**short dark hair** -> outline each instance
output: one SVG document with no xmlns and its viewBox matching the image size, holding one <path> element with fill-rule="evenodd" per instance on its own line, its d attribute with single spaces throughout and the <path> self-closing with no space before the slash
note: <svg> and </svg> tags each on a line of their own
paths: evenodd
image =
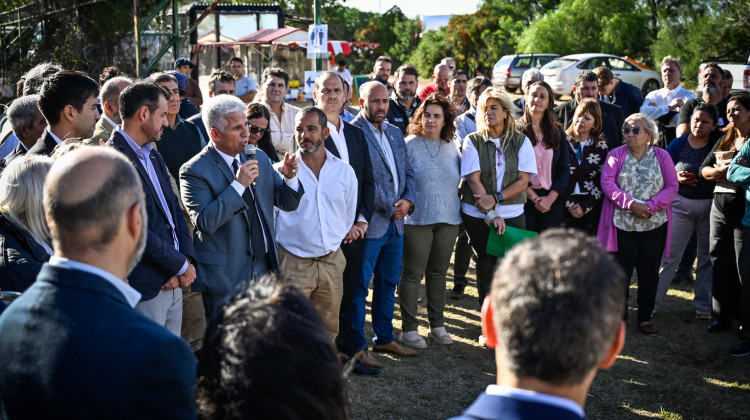
<svg viewBox="0 0 750 420">
<path fill-rule="evenodd" d="M 382 62 L 387 62 L 392 64 L 392 61 L 390 57 L 384 55 L 378 56 L 375 61 L 375 63 Z"/>
<path fill-rule="evenodd" d="M 344 87 L 344 80 L 342 76 L 337 72 L 333 71 L 324 71 L 317 76 L 314 82 L 314 90 L 317 91 L 320 86 L 321 86 L 320 81 L 327 77 L 335 77 L 339 79 L 341 81 L 342 85 L 342 91 Z"/>
<path fill-rule="evenodd" d="M 397 68 L 396 72 L 394 74 L 395 80 L 399 80 L 405 75 L 409 75 L 414 76 L 416 80 L 420 77 L 415 67 L 409 64 L 404 64 Z"/>
<path fill-rule="evenodd" d="M 732 73 L 727 69 L 723 69 L 723 80 L 734 80 Z"/>
<path fill-rule="evenodd" d="M 178 84 L 178 80 L 177 79 L 174 75 L 164 72 L 160 73 L 156 73 L 149 76 L 148 80 L 152 80 L 156 83 L 163 83 L 171 81 L 177 84 Z"/>
<path fill-rule="evenodd" d="M 605 67 L 598 67 L 592 70 L 596 73 L 598 78 L 598 84 L 599 90 L 609 85 L 614 79 L 614 74 L 609 68 Z"/>
<path fill-rule="evenodd" d="M 482 76 L 478 76 L 470 80 L 467 85 L 467 93 L 469 96 L 479 91 L 482 86 L 488 87 L 492 87 L 492 83 L 490 79 Z"/>
<path fill-rule="evenodd" d="M 208 85 L 210 92 L 214 92 L 216 82 L 225 83 L 231 83 L 235 86 L 235 79 L 231 74 L 226 71 L 222 70 L 216 70 L 209 76 Z"/>
<path fill-rule="evenodd" d="M 126 87 L 120 94 L 119 101 L 120 115 L 123 120 L 132 118 L 142 106 L 146 106 L 152 113 L 159 107 L 159 100 L 162 96 L 168 100 L 172 97 L 172 93 L 165 87 L 151 80 L 143 80 Z"/>
<path fill-rule="evenodd" d="M 708 63 L 704 68 L 704 71 L 711 67 L 717 69 L 720 76 L 721 76 L 722 80 L 724 79 L 724 71 L 722 67 L 717 63 L 715 62 L 710 62 L 712 63 Z"/>
<path fill-rule="evenodd" d="M 197 387 L 199 414 L 202 419 L 255 418 L 260 413 L 269 418 L 344 419 L 348 417 L 348 403 L 342 369 L 336 352 L 319 316 L 309 299 L 292 285 L 276 285 L 272 278 L 267 277 L 252 283 L 248 289 L 234 296 L 209 325 L 199 363 Z"/>
<path fill-rule="evenodd" d="M 300 116 L 305 116 L 309 114 L 314 114 L 318 116 L 319 122 L 321 129 L 325 129 L 327 126 L 327 118 L 325 112 L 321 109 L 317 107 L 313 106 L 309 106 L 304 108 L 300 111 Z"/>
<path fill-rule="evenodd" d="M 24 96 L 32 94 L 39 94 L 43 83 L 49 77 L 58 72 L 64 70 L 58 63 L 45 62 L 37 65 L 26 73 L 23 86 L 23 94 Z"/>
<path fill-rule="evenodd" d="M 460 75 L 468 76 L 464 70 L 457 68 L 450 72 L 449 79 L 450 80 L 452 80 L 456 78 Z"/>
<path fill-rule="evenodd" d="M 286 87 L 288 88 L 289 80 L 289 76 L 287 72 L 283 68 L 277 67 L 269 67 L 264 70 L 262 76 L 262 80 L 261 85 L 265 85 L 266 81 L 270 80 L 272 76 L 275 77 L 283 78 L 285 82 Z"/>
<path fill-rule="evenodd" d="M 580 384 L 606 355 L 621 324 L 626 298 L 627 279 L 623 271 L 610 255 L 592 238 L 577 230 L 550 229 L 534 238 L 523 241 L 506 254 L 495 273 L 491 291 L 493 312 L 498 344 L 502 347 L 507 367 L 515 376 L 532 378 L 558 385 Z"/>
<path fill-rule="evenodd" d="M 697 104 L 693 110 L 693 115 L 698 112 L 702 111 L 708 113 L 711 118 L 715 124 L 718 122 L 719 117 L 719 113 L 716 106 L 710 103 L 701 101 Z M 691 117 L 692 119 L 692 114 Z"/>
<path fill-rule="evenodd" d="M 66 106 L 70 105 L 80 112 L 89 99 L 98 95 L 99 89 L 98 83 L 84 73 L 76 71 L 67 71 L 63 70 L 54 74 L 46 79 L 42 85 L 39 102 L 39 106 L 40 110 L 50 125 L 57 125 L 60 121 L 60 115 Z"/>
<path fill-rule="evenodd" d="M 236 61 L 237 62 L 238 62 L 244 66 L 244 63 L 242 59 L 238 57 L 235 56 L 235 57 L 230 58 L 227 64 L 229 66 L 231 66 L 231 63 Z"/>
<path fill-rule="evenodd" d="M 339 59 L 337 62 L 338 65 L 341 66 L 346 66 L 347 63 L 346 62 L 344 59 Z"/>
<path fill-rule="evenodd" d="M 598 87 L 598 76 L 594 71 L 590 70 L 582 70 L 576 74 L 574 86 L 578 87 L 582 87 L 583 82 L 597 82 Z"/>
<path fill-rule="evenodd" d="M 426 97 L 424 101 L 419 106 L 411 118 L 407 128 L 408 134 L 412 135 L 423 136 L 424 132 L 422 125 L 423 116 L 428 105 L 436 105 L 442 108 L 443 113 L 444 125 L 441 130 L 440 137 L 443 141 L 452 142 L 456 128 L 454 123 L 456 116 L 454 108 L 447 97 L 440 93 L 436 92 Z"/>
</svg>

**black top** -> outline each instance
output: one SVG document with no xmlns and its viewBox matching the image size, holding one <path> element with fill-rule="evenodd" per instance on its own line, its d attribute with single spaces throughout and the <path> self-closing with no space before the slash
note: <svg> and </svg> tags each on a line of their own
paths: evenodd
<svg viewBox="0 0 750 420">
<path fill-rule="evenodd" d="M 695 107 L 700 103 L 706 102 L 701 98 L 688 100 L 681 108 L 678 120 L 678 125 L 683 124 L 689 124 Z M 725 98 L 715 105 L 719 113 L 719 119 L 716 130 L 723 128 L 728 125 L 727 114 L 726 115 L 728 100 Z"/>
<path fill-rule="evenodd" d="M 390 124 L 395 126 L 400 129 L 405 137 L 410 118 L 422 102 L 416 94 L 409 110 L 407 110 L 398 100 L 398 98 L 394 92 L 389 101 L 389 109 L 387 115 L 387 120 Z"/>
<path fill-rule="evenodd" d="M 43 263 L 48 261 L 50 256 L 44 248 L 32 238 L 29 232 L 0 213 L 0 290 L 23 292 L 34 282 L 41 269 Z"/>
<path fill-rule="evenodd" d="M 165 127 L 160 141 L 154 143 L 157 149 L 162 156 L 169 172 L 176 182 L 179 182 L 179 171 L 181 166 L 202 150 L 200 135 L 197 127 L 192 123 L 184 120 L 178 116 L 176 122 L 175 128 Z"/>
</svg>

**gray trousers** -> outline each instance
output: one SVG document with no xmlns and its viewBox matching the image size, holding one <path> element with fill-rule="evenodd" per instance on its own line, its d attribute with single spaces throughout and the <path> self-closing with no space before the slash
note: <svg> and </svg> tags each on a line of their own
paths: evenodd
<svg viewBox="0 0 750 420">
<path fill-rule="evenodd" d="M 182 316 L 182 291 L 179 287 L 171 290 L 162 290 L 152 299 L 140 302 L 136 305 L 135 310 L 150 319 L 163 326 L 168 330 L 177 336 L 181 336 Z"/>
<path fill-rule="evenodd" d="M 689 199 L 678 194 L 672 202 L 673 217 L 669 258 L 662 258 L 655 304 L 655 310 L 659 308 L 670 287 L 676 269 L 691 235 L 695 230 L 697 237 L 697 257 L 698 261 L 696 273 L 694 307 L 698 309 L 711 310 L 712 304 L 711 298 L 712 280 L 711 262 L 709 253 L 710 223 L 710 216 L 712 199 Z"/>
<path fill-rule="evenodd" d="M 425 277 L 426 298 L 429 323 L 431 328 L 444 327 L 443 313 L 446 299 L 446 274 L 450 263 L 450 259 L 458 233 L 458 225 L 440 223 L 429 225 L 405 225 L 402 275 L 398 286 L 400 307 L 402 319 L 402 332 L 417 331 L 418 324 L 417 317 L 418 310 L 417 303 L 421 279 Z"/>
</svg>

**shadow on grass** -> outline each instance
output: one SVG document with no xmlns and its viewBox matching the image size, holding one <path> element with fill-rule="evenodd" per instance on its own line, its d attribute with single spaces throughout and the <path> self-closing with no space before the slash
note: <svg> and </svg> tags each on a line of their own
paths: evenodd
<svg viewBox="0 0 750 420">
<path fill-rule="evenodd" d="M 591 419 L 636 419 L 640 418 L 691 419 L 695 418 L 728 419 L 747 418 L 750 405 L 750 357 L 734 358 L 728 355 L 728 350 L 739 342 L 736 331 L 710 335 L 705 329 L 710 321 L 694 319 L 692 283 L 673 286 L 653 320 L 660 333 L 655 336 L 645 336 L 638 330 L 635 320 L 637 285 L 630 285 L 630 319 L 627 323 L 626 345 L 612 369 L 599 372 L 591 387 L 586 405 L 587 417 Z M 419 305 L 419 333 L 427 340 L 428 346 L 414 358 L 376 354 L 385 366 L 378 377 L 351 376 L 348 381 L 353 417 L 357 419 L 443 419 L 461 414 L 488 385 L 496 381 L 494 351 L 479 346 L 477 339 L 481 331 L 473 270 L 469 270 L 466 294 L 461 300 L 447 300 L 445 315 L 446 330 L 454 337 L 454 345 L 440 347 L 427 338 L 428 323 L 424 305 Z M 393 335 L 398 336 L 401 324 L 397 300 Z M 372 339 L 368 299 L 367 339 Z M 448 290 L 453 286 L 449 275 Z"/>
</svg>

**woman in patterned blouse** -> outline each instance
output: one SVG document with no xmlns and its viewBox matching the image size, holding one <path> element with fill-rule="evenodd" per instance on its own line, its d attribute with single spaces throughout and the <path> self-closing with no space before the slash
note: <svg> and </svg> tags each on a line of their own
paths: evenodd
<svg viewBox="0 0 750 420">
<path fill-rule="evenodd" d="M 662 255 L 669 257 L 672 216 L 672 202 L 678 191 L 678 180 L 674 164 L 668 152 L 653 145 L 658 136 L 658 129 L 655 122 L 642 113 L 636 113 L 626 118 L 622 131 L 626 144 L 614 149 L 607 155 L 603 169 L 601 182 L 604 196 L 598 231 L 598 239 L 608 252 L 612 252 L 625 272 L 627 280 L 631 278 L 634 268 L 638 276 L 637 320 L 640 330 L 645 334 L 652 335 L 658 332 L 651 322 L 659 278 L 659 269 Z M 627 303 L 623 317 L 627 320 Z M 629 281 L 624 285 L 629 292 Z"/>
<path fill-rule="evenodd" d="M 603 195 L 601 189 L 601 172 L 608 150 L 606 139 L 602 133 L 602 118 L 601 109 L 597 101 L 592 98 L 585 98 L 579 104 L 574 115 L 573 122 L 567 131 L 567 148 L 569 153 L 570 175 L 567 192 L 568 196 L 565 202 L 566 211 L 563 218 L 564 226 L 579 229 L 596 236 L 600 215 Z"/>
</svg>

